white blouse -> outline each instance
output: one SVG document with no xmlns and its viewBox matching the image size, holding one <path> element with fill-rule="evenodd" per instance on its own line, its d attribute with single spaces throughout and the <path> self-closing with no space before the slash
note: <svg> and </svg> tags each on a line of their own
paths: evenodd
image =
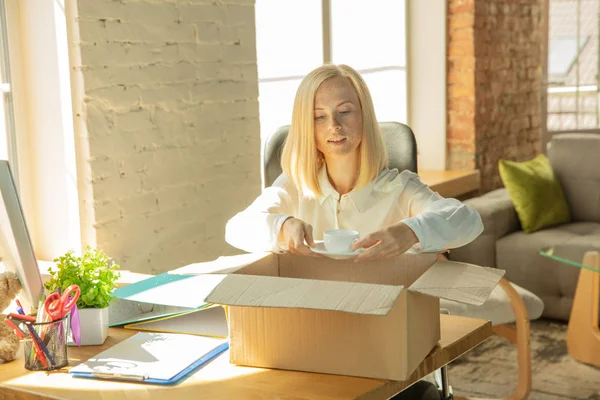
<svg viewBox="0 0 600 400">
<path fill-rule="evenodd" d="M 347 194 L 340 196 L 331 184 L 324 166 L 319 173 L 319 183 L 323 194 L 315 199 L 302 196 L 286 176 L 282 175 L 247 208 L 236 215 L 227 222 L 225 239 L 231 245 L 247 252 L 282 251 L 287 249 L 277 240 L 283 221 L 292 216 L 312 225 L 314 240 L 323 240 L 323 232 L 333 229 L 352 229 L 360 231 L 360 238 L 400 221 L 411 227 L 420 242 L 413 247 L 414 251 L 434 252 L 462 246 L 474 240 L 483 230 L 483 225 L 479 214 L 471 207 L 455 199 L 442 197 L 423 183 L 416 174 L 406 170 L 401 173 L 396 169 L 386 169 L 368 185 L 360 190 L 353 190 Z"/>
</svg>

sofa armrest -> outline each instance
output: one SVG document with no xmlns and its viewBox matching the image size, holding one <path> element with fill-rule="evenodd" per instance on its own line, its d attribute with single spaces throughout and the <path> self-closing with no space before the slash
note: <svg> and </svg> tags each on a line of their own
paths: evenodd
<svg viewBox="0 0 600 400">
<path fill-rule="evenodd" d="M 464 246 L 451 250 L 449 256 L 450 260 L 461 261 L 481 266 L 496 267 L 496 241 L 500 238 L 510 233 L 520 230 L 520 224 L 514 206 L 506 189 L 502 188 L 487 193 L 478 197 L 466 200 L 464 203 L 474 208 L 481 216 L 484 227 L 483 233 L 472 242 Z"/>
</svg>

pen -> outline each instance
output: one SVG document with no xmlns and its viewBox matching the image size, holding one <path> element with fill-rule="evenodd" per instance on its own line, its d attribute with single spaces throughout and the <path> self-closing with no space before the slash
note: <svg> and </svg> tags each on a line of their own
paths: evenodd
<svg viewBox="0 0 600 400">
<path fill-rule="evenodd" d="M 10 313 L 9 316 L 14 319 L 16 319 L 22 321 L 31 322 L 35 322 L 35 318 L 34 317 L 20 314 Z"/>
<path fill-rule="evenodd" d="M 32 336 L 33 348 L 32 355 L 34 352 L 44 367 L 47 369 L 48 365 L 44 356 L 44 353 L 40 345 L 41 339 L 37 335 L 31 326 L 29 321 L 25 322 L 25 323 L 29 331 Z M 22 330 L 17 326 L 9 319 L 5 319 L 5 321 L 9 326 L 15 330 L 15 334 L 21 339 L 24 339 L 25 337 Z M 47 355 L 49 355 L 46 347 L 44 346 Z M 9 315 L 9 318 L 14 318 L 14 315 Z M 53 359 L 52 361 L 53 365 L 54 363 Z"/>
<path fill-rule="evenodd" d="M 17 310 L 19 314 L 25 315 L 24 309 L 23 309 L 22 305 L 18 299 L 15 300 L 15 301 L 17 305 Z"/>
<path fill-rule="evenodd" d="M 45 355 L 47 360 L 54 366 L 56 365 L 54 359 L 50 354 L 48 350 L 39 336 L 33 327 L 28 323 L 26 323 L 27 328 L 30 332 L 35 349 L 39 359 L 42 364 L 47 368 L 47 363 L 43 356 Z M 17 306 L 17 310 L 23 319 L 32 318 L 34 323 L 36 318 L 26 316 L 19 300 L 16 300 Z M 40 355 L 40 351 L 44 353 Z"/>
<path fill-rule="evenodd" d="M 49 360 L 52 366 L 55 366 L 56 364 L 54 360 L 50 354 L 47 348 L 32 326 L 28 322 L 26 325 L 31 335 L 34 346 L 36 350 L 36 354 L 44 366 L 46 367 L 48 366 L 46 361 L 43 356 L 45 355 L 47 360 Z M 41 351 L 44 354 L 40 354 Z"/>
<path fill-rule="evenodd" d="M 6 319 L 4 320 L 7 325 L 12 328 L 19 339 L 24 339 L 25 337 L 25 336 L 22 330 L 9 319 Z"/>
</svg>

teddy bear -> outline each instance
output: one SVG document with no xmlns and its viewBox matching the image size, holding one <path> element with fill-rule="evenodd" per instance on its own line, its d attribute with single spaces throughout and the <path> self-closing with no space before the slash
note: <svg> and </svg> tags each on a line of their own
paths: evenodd
<svg viewBox="0 0 600 400">
<path fill-rule="evenodd" d="M 14 334 L 13 329 L 3 322 L 7 315 L 0 314 L 0 361 L 8 362 L 14 360 L 19 348 L 19 338 Z M 12 301 L 14 300 L 21 289 L 21 285 L 18 276 L 12 272 L 0 273 L 0 312 L 8 308 Z"/>
</svg>

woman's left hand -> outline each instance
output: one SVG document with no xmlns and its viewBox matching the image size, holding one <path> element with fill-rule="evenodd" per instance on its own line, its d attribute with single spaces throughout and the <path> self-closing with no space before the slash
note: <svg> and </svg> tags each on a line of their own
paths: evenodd
<svg viewBox="0 0 600 400">
<path fill-rule="evenodd" d="M 418 243 L 418 239 L 414 232 L 405 224 L 401 222 L 390 226 L 382 230 L 374 232 L 354 243 L 352 247 L 352 251 L 362 248 L 366 248 L 366 250 L 353 259 L 357 262 L 394 257 L 402 254 L 411 248 L 414 244 Z"/>
</svg>

